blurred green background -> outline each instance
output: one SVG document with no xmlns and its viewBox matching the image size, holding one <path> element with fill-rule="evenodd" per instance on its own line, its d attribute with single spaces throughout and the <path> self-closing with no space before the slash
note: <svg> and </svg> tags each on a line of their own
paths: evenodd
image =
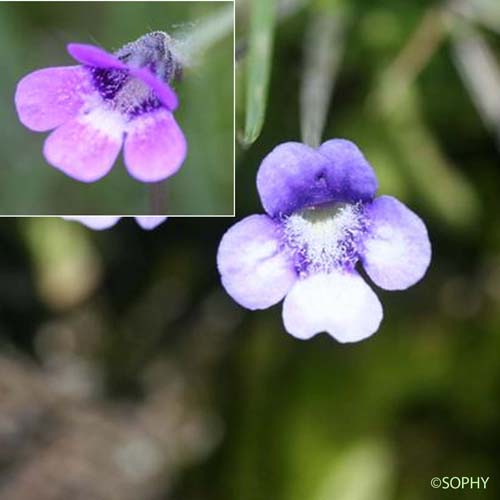
<svg viewBox="0 0 500 500">
<path fill-rule="evenodd" d="M 164 182 L 166 193 L 166 213 L 180 215 L 233 215 L 234 146 L 233 141 L 233 33 L 226 20 L 231 17 L 232 2 L 173 2 L 3 2 L 0 6 L 0 67 L 2 71 L 0 94 L 3 104 L 0 122 L 2 133 L 0 152 L 2 163 L 0 173 L 0 213 L 7 215 L 114 214 L 149 214 L 149 186 L 132 179 L 126 172 L 121 155 L 110 174 L 96 183 L 86 184 L 75 181 L 48 165 L 42 155 L 42 145 L 47 134 L 29 131 L 18 121 L 13 101 L 16 84 L 25 75 L 39 68 L 76 64 L 64 49 L 69 42 L 94 43 L 112 51 L 152 30 L 162 30 L 184 39 L 212 29 L 212 36 L 194 57 L 192 67 L 186 69 L 183 80 L 176 85 L 181 104 L 175 115 L 188 140 L 188 157 L 178 174 Z M 219 31 L 213 29 L 214 19 Z"/>
<path fill-rule="evenodd" d="M 359 144 L 379 175 L 380 193 L 398 196 L 426 221 L 433 246 L 433 260 L 424 281 L 404 292 L 377 291 L 386 315 L 376 335 L 358 344 L 342 345 L 323 334 L 303 343 L 287 335 L 282 326 L 280 305 L 265 311 L 247 312 L 234 303 L 221 287 L 214 262 L 219 240 L 233 219 L 172 219 L 151 232 L 142 231 L 132 220 L 121 221 L 114 229 L 97 233 L 62 219 L 1 220 L 0 225 L 0 476 L 0 497 L 16 500 L 66 500 L 67 496 L 107 500 L 394 500 L 500 498 L 500 424 L 500 162 L 494 116 L 495 90 L 476 96 L 463 68 L 489 52 L 474 85 L 483 85 L 500 60 L 500 36 L 493 30 L 500 17 L 474 7 L 473 18 L 457 11 L 457 5 L 426 2 L 371 2 L 360 0 L 343 5 L 328 6 L 341 24 L 343 48 L 323 138 L 348 137 Z M 262 210 L 255 189 L 255 172 L 263 156 L 279 142 L 300 139 L 299 98 L 303 63 L 303 39 L 316 5 L 288 2 L 277 18 L 269 98 L 263 131 L 253 146 L 237 149 L 237 218 Z M 243 129 L 244 103 L 242 88 L 246 70 L 248 3 L 238 4 L 238 102 L 239 130 Z M 445 476 L 490 477 L 486 490 L 433 490 L 430 479 Z M 489 97 L 489 118 L 481 106 L 483 96 Z M 409 43 L 420 30 L 424 35 L 414 44 Z M 420 40 L 434 40 L 431 48 Z"/>
</svg>

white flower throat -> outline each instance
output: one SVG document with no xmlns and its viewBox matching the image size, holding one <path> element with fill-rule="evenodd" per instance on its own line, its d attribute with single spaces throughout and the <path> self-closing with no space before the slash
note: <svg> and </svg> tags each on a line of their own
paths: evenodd
<svg viewBox="0 0 500 500">
<path fill-rule="evenodd" d="M 364 229 L 363 212 L 361 203 L 354 204 L 344 203 L 336 203 L 327 207 L 308 208 L 292 214 L 284 220 L 284 234 L 286 243 L 294 255 L 296 266 L 300 274 L 310 274 L 314 272 L 329 272 L 338 267 L 353 266 L 357 260 L 356 242 Z"/>
</svg>

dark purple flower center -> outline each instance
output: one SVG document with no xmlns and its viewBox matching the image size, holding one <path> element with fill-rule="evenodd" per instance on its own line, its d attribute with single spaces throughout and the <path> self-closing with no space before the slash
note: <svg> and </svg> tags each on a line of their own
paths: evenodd
<svg viewBox="0 0 500 500">
<path fill-rule="evenodd" d="M 284 244 L 292 256 L 297 272 L 302 275 L 307 275 L 318 272 L 330 272 L 337 268 L 353 269 L 359 259 L 359 253 L 363 235 L 366 231 L 366 223 L 362 202 L 354 204 L 346 203 L 336 203 L 332 205 L 309 208 L 295 212 L 283 219 L 282 223 Z"/>
<path fill-rule="evenodd" d="M 115 69 L 107 69 L 91 67 L 89 69 L 92 75 L 93 82 L 100 95 L 108 107 L 121 113 L 130 118 L 138 116 L 144 113 L 150 112 L 161 107 L 161 103 L 154 94 L 150 87 L 140 80 L 130 76 L 127 70 Z"/>
<path fill-rule="evenodd" d="M 135 117 L 145 113 L 150 112 L 161 107 L 161 103 L 147 85 L 138 79 L 130 76 L 129 71 L 125 69 L 112 69 L 89 67 L 95 88 L 109 107 L 129 117 Z M 182 69 L 181 64 L 169 47 L 173 40 L 164 32 L 153 32 L 143 36 L 137 40 L 125 45 L 115 53 L 116 57 L 131 66 L 138 68 L 146 67 L 164 81 L 168 83 L 180 76 Z"/>
<path fill-rule="evenodd" d="M 111 100 L 113 99 L 129 77 L 127 71 L 119 69 L 107 69 L 103 68 L 89 67 L 89 71 L 91 72 L 94 86 L 104 100 Z"/>
</svg>

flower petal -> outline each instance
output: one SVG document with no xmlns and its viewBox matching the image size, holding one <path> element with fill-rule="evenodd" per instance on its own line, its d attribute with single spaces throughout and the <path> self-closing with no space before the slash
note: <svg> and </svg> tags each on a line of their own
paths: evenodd
<svg viewBox="0 0 500 500">
<path fill-rule="evenodd" d="M 336 139 L 325 143 L 317 150 L 300 143 L 290 142 L 279 145 L 263 159 L 257 175 L 257 185 L 262 203 L 267 213 L 273 217 L 283 214 L 287 215 L 297 210 L 330 202 L 351 202 L 371 200 L 377 188 L 377 182 L 372 169 L 359 150 L 354 144 L 346 140 Z"/>
<path fill-rule="evenodd" d="M 67 52 L 77 61 L 85 65 L 100 68 L 126 69 L 127 65 L 121 61 L 115 56 L 98 47 L 88 44 L 71 43 L 67 45 Z"/>
<path fill-rule="evenodd" d="M 141 80 L 149 86 L 154 92 L 156 96 L 171 112 L 178 108 L 178 97 L 172 88 L 155 75 L 147 68 L 134 68 L 129 66 L 129 70 L 131 75 Z"/>
<path fill-rule="evenodd" d="M 93 182 L 105 176 L 111 169 L 120 151 L 123 139 L 124 124 L 120 116 L 104 109 L 98 108 L 86 115 L 83 115 L 64 124 L 50 134 L 45 142 L 44 149 L 45 158 L 50 164 L 77 180 L 84 182 Z"/>
<path fill-rule="evenodd" d="M 322 203 L 331 197 L 323 177 L 318 176 L 327 170 L 328 160 L 308 146 L 295 142 L 287 142 L 276 147 L 264 158 L 259 168 L 257 176 L 257 187 L 264 209 L 272 217 L 282 214 L 289 214 L 306 206 Z"/>
<path fill-rule="evenodd" d="M 252 310 L 268 308 L 282 299 L 296 280 L 297 276 L 292 264 L 281 250 L 278 232 L 278 227 L 267 215 L 252 215 L 242 220 L 230 228 L 223 237 L 220 244 L 217 257 L 218 268 L 221 275 L 223 286 L 231 297 L 242 306 Z"/>
<path fill-rule="evenodd" d="M 382 307 L 376 295 L 360 276 L 357 272 L 335 272 L 327 274 L 319 273 L 300 280 L 295 284 L 285 299 L 283 307 L 283 317 L 285 329 L 292 335 L 298 338 L 307 339 L 321 332 L 325 331 L 342 343 L 360 341 L 376 332 L 383 317 Z"/>
<path fill-rule="evenodd" d="M 181 166 L 186 156 L 187 146 L 185 138 L 182 131 L 177 124 L 172 114 L 163 108 L 153 112 L 143 114 L 131 121 L 128 126 L 124 149 L 125 163 L 130 174 L 137 179 L 143 182 L 158 182 L 176 173 Z"/>
<path fill-rule="evenodd" d="M 375 284 L 387 290 L 400 290 L 408 288 L 420 280 L 424 275 L 430 263 L 431 255 L 431 246 L 425 225 L 418 216 L 395 198 L 388 196 L 381 196 L 365 207 L 370 226 L 369 232 L 364 244 L 363 264 L 366 271 Z"/>
<path fill-rule="evenodd" d="M 68 52 L 74 59 L 83 64 L 94 67 L 108 69 L 125 69 L 129 71 L 130 75 L 141 80 L 149 86 L 155 93 L 157 97 L 169 110 L 174 111 L 178 106 L 178 99 L 176 94 L 169 85 L 155 75 L 147 68 L 138 68 L 128 65 L 113 55 L 98 47 L 88 44 L 82 44 L 72 43 L 67 46 Z"/>
<path fill-rule="evenodd" d="M 162 223 L 167 219 L 167 217 L 157 216 L 144 216 L 140 217 L 135 217 L 136 220 L 138 224 L 141 228 L 146 230 L 150 230 L 155 228 Z"/>
<path fill-rule="evenodd" d="M 115 225 L 121 217 L 107 216 L 64 216 L 63 219 L 65 220 L 76 221 L 92 229 L 97 230 L 101 230 L 109 228 Z"/>
<path fill-rule="evenodd" d="M 85 103 L 90 103 L 92 94 L 98 95 L 95 91 L 89 71 L 79 66 L 69 66 L 67 67 L 57 67 L 38 70 L 27 75 L 18 83 L 15 95 L 15 102 L 20 121 L 28 128 L 35 131 L 45 131 L 50 130 L 62 124 L 77 115 Z"/>
<path fill-rule="evenodd" d="M 360 200 L 365 201 L 373 199 L 378 188 L 378 182 L 374 171 L 372 167 L 358 147 L 351 141 L 344 139 L 332 139 L 322 144 L 319 149 L 320 153 L 328 158 L 331 162 L 331 167 L 334 174 L 334 178 L 331 183 L 335 185 L 337 195 L 341 201 L 355 202 Z"/>
</svg>

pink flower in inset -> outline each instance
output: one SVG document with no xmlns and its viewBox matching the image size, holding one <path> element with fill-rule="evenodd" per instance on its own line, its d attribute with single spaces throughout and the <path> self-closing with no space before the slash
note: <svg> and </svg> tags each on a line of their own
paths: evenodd
<svg viewBox="0 0 500 500">
<path fill-rule="evenodd" d="M 44 156 L 49 163 L 74 179 L 84 182 L 95 182 L 109 173 L 123 145 L 125 164 L 131 176 L 142 182 L 158 182 L 176 173 L 184 161 L 187 150 L 186 140 L 172 114 L 178 105 L 178 98 L 168 84 L 181 73 L 181 63 L 171 49 L 171 38 L 164 32 L 152 32 L 125 46 L 112 55 L 97 47 L 80 44 L 68 44 L 68 53 L 82 65 L 41 69 L 25 76 L 18 84 L 15 96 L 15 102 L 20 121 L 29 129 L 40 132 L 55 129 L 44 142 Z"/>
<path fill-rule="evenodd" d="M 66 216 L 62 219 L 76 221 L 94 230 L 102 230 L 107 229 L 115 225 L 122 217 L 116 216 Z M 168 217 L 156 216 L 143 216 L 141 217 L 135 217 L 136 221 L 142 229 L 150 230 L 155 228 L 166 220 Z"/>
</svg>

